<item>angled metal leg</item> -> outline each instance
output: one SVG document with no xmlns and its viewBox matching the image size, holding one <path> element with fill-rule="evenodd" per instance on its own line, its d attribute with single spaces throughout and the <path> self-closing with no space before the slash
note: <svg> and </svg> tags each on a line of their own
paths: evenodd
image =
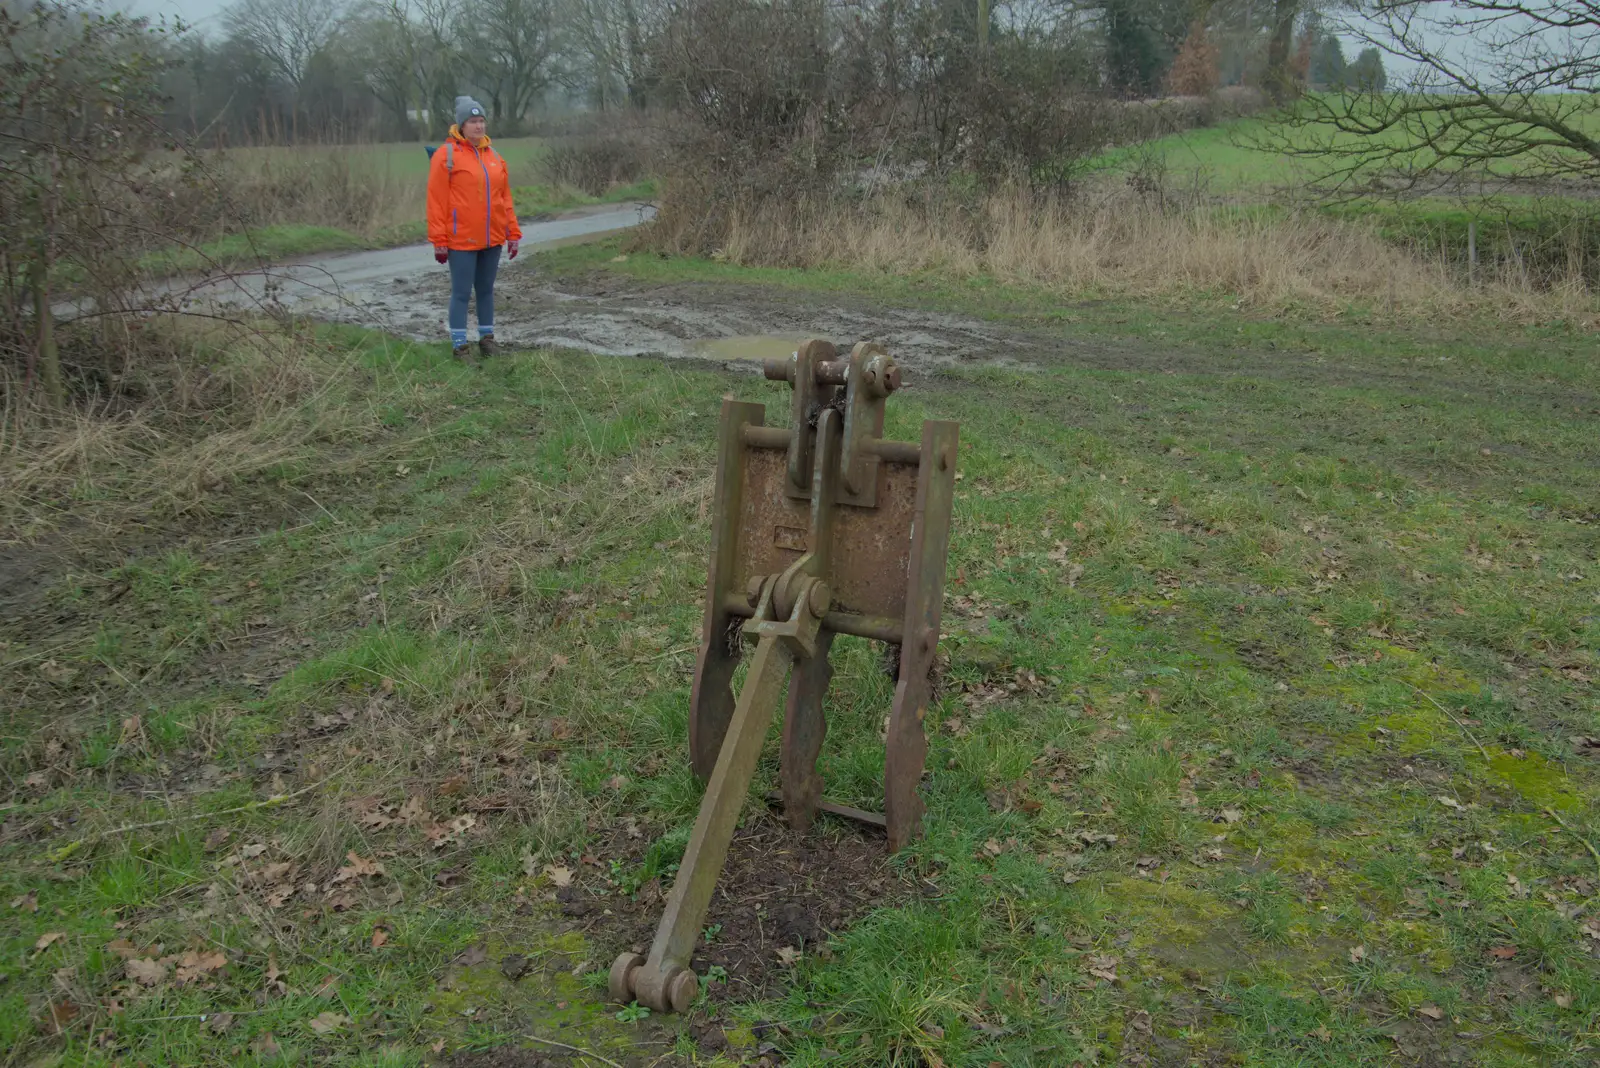
<svg viewBox="0 0 1600 1068">
<path fill-rule="evenodd" d="M 765 414 L 764 405 L 724 399 L 719 424 L 717 470 L 713 507 L 712 549 L 702 634 L 691 697 L 689 731 L 692 770 L 703 782 L 711 777 L 735 704 L 731 684 L 740 653 L 738 640 L 729 626 L 738 622 L 727 613 L 727 601 L 740 577 L 735 572 L 744 477 L 744 449 L 740 438 L 745 426 L 762 426 Z"/>
<path fill-rule="evenodd" d="M 689 963 L 740 812 L 775 708 L 792 655 L 785 643 L 775 638 L 763 638 L 758 646 L 714 770 L 648 958 L 621 977 L 627 989 L 611 991 L 618 1001 L 628 1001 L 630 992 L 637 1001 L 658 1011 L 686 1012 L 699 990 Z"/>
<path fill-rule="evenodd" d="M 659 1011 L 686 1012 L 698 992 L 698 981 L 688 967 L 767 733 L 788 669 L 797 657 L 815 656 L 819 622 L 827 611 L 830 596 L 826 584 L 801 574 L 788 574 L 767 580 L 757 613 L 759 641 L 694 826 L 648 957 L 641 961 L 637 954 L 625 953 L 615 961 L 610 976 L 610 994 L 620 1002 L 634 1000 Z M 794 604 L 786 621 L 778 622 L 774 617 L 775 589 Z"/>
<path fill-rule="evenodd" d="M 889 850 L 897 851 L 919 834 L 924 807 L 917 790 L 926 759 L 927 743 L 923 725 L 931 695 L 931 673 L 939 635 L 945 566 L 948 548 L 959 424 L 928 420 L 923 427 L 919 471 L 898 682 L 886 742 L 885 811 Z"/>
<path fill-rule="evenodd" d="M 834 633 L 823 629 L 818 635 L 815 655 L 795 664 L 791 674 L 783 730 L 781 757 L 781 786 L 786 818 L 793 829 L 803 832 L 809 829 L 815 818 L 822 791 L 822 779 L 817 765 L 827 728 L 822 705 L 832 674 L 829 658 Z"/>
</svg>

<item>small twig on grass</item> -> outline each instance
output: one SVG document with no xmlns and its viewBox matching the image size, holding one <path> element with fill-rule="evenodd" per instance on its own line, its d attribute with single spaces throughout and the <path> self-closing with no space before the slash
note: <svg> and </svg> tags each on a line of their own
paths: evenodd
<svg viewBox="0 0 1600 1068">
<path fill-rule="evenodd" d="M 583 1048 L 525 1033 L 522 1037 L 528 1040 L 564 1050 L 599 1061 L 614 1068 L 623 1068 L 620 1064 L 605 1057 Z"/>
<path fill-rule="evenodd" d="M 1409 686 L 1457 725 L 1466 736 L 1478 749 L 1487 763 L 1493 760 L 1487 750 L 1459 718 L 1453 714 L 1429 694 L 1413 684 L 1408 683 Z"/>
<path fill-rule="evenodd" d="M 344 525 L 343 521 L 337 517 L 306 491 L 301 490 L 302 495 L 306 496 L 314 505 L 338 525 Z"/>
<path fill-rule="evenodd" d="M 1584 845 L 1596 862 L 1597 868 L 1597 878 L 1600 878 L 1600 850 L 1591 842 L 1580 834 L 1564 821 L 1560 815 L 1552 808 L 1546 807 L 1543 811 L 1548 816 L 1561 828 Z M 1590 897 L 1589 901 L 1579 908 L 1578 913 L 1574 913 L 1573 917 L 1587 909 L 1600 895 L 1596 894 Z"/>
<path fill-rule="evenodd" d="M 316 789 L 342 774 L 357 762 L 352 760 L 336 772 L 300 789 L 287 794 L 280 794 L 232 808 L 211 812 L 198 812 L 145 823 L 129 825 L 101 832 L 78 839 L 48 855 L 50 863 L 58 863 L 77 852 L 85 846 L 118 835 L 195 820 L 221 817 L 280 806 Z"/>
<path fill-rule="evenodd" d="M 240 1016 L 255 1015 L 282 1011 L 281 1007 L 276 1005 L 269 1008 L 253 1010 L 220 1010 L 208 1013 L 178 1015 L 155 1017 L 141 1017 L 137 1023 L 162 1022 L 196 1019 L 202 1021 L 225 1014 L 236 1017 Z"/>
</svg>

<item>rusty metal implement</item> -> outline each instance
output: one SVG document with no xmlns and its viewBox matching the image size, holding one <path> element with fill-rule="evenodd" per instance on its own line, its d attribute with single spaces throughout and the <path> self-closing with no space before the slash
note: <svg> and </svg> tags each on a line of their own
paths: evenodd
<svg viewBox="0 0 1600 1068">
<path fill-rule="evenodd" d="M 939 628 L 958 446 L 958 423 L 926 420 L 920 444 L 882 440 L 886 398 L 901 385 L 901 372 L 881 345 L 860 343 L 843 359 L 829 342 L 812 339 L 786 360 L 766 360 L 765 377 L 790 382 L 793 391 L 791 428 L 766 427 L 764 405 L 724 399 L 720 416 L 711 559 L 701 642 L 691 699 L 690 754 L 693 771 L 708 786 L 648 957 L 632 952 L 619 955 L 610 972 L 609 992 L 616 1002 L 634 1001 L 658 1011 L 686 1011 L 700 990 L 689 963 L 787 673 L 781 753 L 781 797 L 790 826 L 804 832 L 821 809 L 884 825 L 892 852 L 917 835 L 924 809 L 917 790 L 928 748 L 923 730 Z M 834 635 L 843 633 L 899 645 L 897 681 L 886 740 L 885 810 L 882 816 L 823 803 L 818 761 L 826 729 L 822 703 L 831 675 L 828 658 Z M 731 686 L 743 642 L 754 639 L 755 651 L 736 701 Z"/>
</svg>

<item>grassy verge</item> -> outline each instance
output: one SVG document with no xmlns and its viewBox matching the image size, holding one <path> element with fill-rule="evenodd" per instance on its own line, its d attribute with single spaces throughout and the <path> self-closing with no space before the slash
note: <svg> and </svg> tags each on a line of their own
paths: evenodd
<svg viewBox="0 0 1600 1068">
<path fill-rule="evenodd" d="M 746 1043 L 756 1022 L 794 1064 L 1152 1063 L 1357 1064 L 1385 1058 L 1504 1065 L 1590 1064 L 1600 1015 L 1597 726 L 1596 373 L 1583 337 L 1558 330 L 1399 331 L 1115 305 L 1059 306 L 1042 292 L 779 272 L 634 256 L 613 268 L 660 280 L 756 284 L 991 310 L 997 320 L 1060 333 L 1084 357 L 1023 372 L 959 366 L 894 398 L 889 434 L 914 438 L 921 418 L 961 419 L 963 443 L 938 705 L 931 711 L 927 837 L 898 860 L 925 892 L 799 954 L 787 996 L 743 1006 L 712 996 L 696 1016 Z M 605 928 L 562 930 L 556 882 L 641 886 L 607 849 L 630 822 L 650 841 L 678 841 L 698 796 L 684 768 L 684 719 L 706 555 L 713 415 L 723 393 L 764 400 L 778 419 L 787 395 L 760 379 L 651 363 L 527 352 L 469 373 L 434 347 L 328 332 L 346 374 L 316 394 L 296 448 L 141 518 L 147 534 L 127 534 L 128 482 L 102 463 L 53 500 L 55 534 L 8 550 L 7 569 L 37 576 L 7 607 L 0 679 L 9 701 L 0 902 L 8 905 L 0 1032 L 13 1060 L 411 1063 L 539 1034 L 627 1059 L 729 1060 L 596 1003 Z M 824 771 L 835 800 L 875 807 L 888 691 L 877 650 L 840 639 Z M 568 249 L 547 262 L 580 270 L 602 252 Z M 498 968 L 511 951 L 534 963 L 515 985 Z"/>
<path fill-rule="evenodd" d="M 368 242 L 355 233 L 336 227 L 284 224 L 264 227 L 226 236 L 191 249 L 175 249 L 152 254 L 144 259 L 142 266 L 160 276 L 202 270 L 215 266 L 235 267 L 252 263 L 278 261 L 294 257 L 327 252 L 356 250 L 369 247 Z"/>
</svg>

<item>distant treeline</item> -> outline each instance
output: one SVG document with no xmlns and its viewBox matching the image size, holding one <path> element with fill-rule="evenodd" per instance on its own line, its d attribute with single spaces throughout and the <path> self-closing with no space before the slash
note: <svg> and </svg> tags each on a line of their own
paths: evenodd
<svg viewBox="0 0 1600 1068">
<path fill-rule="evenodd" d="M 833 78 L 850 78 L 853 97 L 864 87 L 889 96 L 990 51 L 1025 51 L 1050 67 L 1058 83 L 1122 99 L 1203 94 L 1222 85 L 1254 85 L 1280 96 L 1300 88 L 1382 83 L 1382 63 L 1374 49 L 1347 64 L 1341 45 L 1298 0 L 1027 0 L 674 0 L 237 0 L 212 29 L 173 34 L 174 66 L 167 79 L 169 125 L 211 144 L 280 143 L 439 137 L 447 125 L 453 97 L 467 91 L 483 100 L 499 133 L 527 132 L 565 112 L 670 107 L 683 103 L 684 86 L 671 77 L 672 55 L 686 29 L 718 21 L 732 28 L 748 17 L 814 25 L 804 44 Z M 786 56 L 781 63 L 807 62 L 805 56 Z"/>
</svg>

